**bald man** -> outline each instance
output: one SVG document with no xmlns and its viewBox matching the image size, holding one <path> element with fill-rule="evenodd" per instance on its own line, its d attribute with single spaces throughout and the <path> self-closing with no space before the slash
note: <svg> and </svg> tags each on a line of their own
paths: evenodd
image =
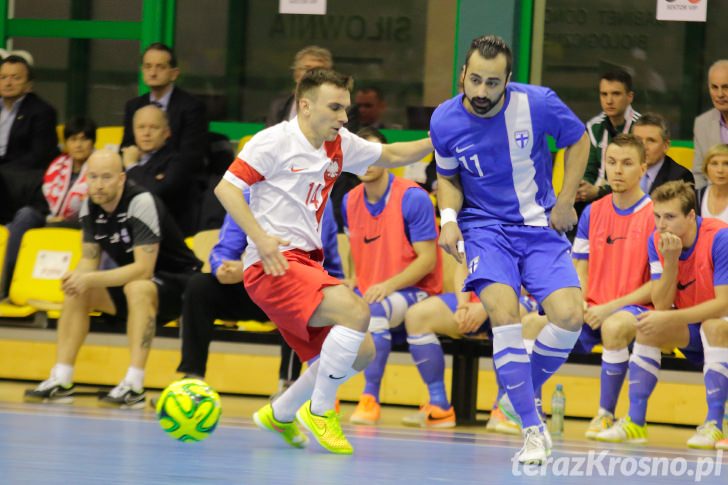
<svg viewBox="0 0 728 485">
<path fill-rule="evenodd" d="M 708 86 L 713 108 L 698 116 L 694 122 L 694 151 L 693 172 L 697 189 L 702 188 L 708 182 L 702 171 L 703 160 L 709 149 L 715 145 L 728 143 L 728 59 L 721 59 L 712 64 L 708 73 Z"/>
<path fill-rule="evenodd" d="M 182 295 L 187 282 L 200 269 L 201 264 L 185 244 L 179 230 L 157 198 L 147 191 L 129 182 L 123 170 L 122 158 L 116 153 L 102 149 L 92 154 L 87 163 L 87 181 L 89 198 L 85 200 L 79 215 L 83 233 L 82 256 L 77 267 L 60 278 L 65 299 L 58 323 L 56 364 L 52 369 L 49 378 L 25 393 L 25 400 L 38 402 L 67 403 L 72 401 L 74 392 L 73 376 L 75 360 L 89 330 L 89 311 L 100 311 L 127 325 L 131 363 L 123 380 L 107 394 L 99 398 L 102 404 L 126 409 L 143 408 L 145 400 L 144 370 L 157 323 L 162 324 L 179 317 L 181 311 Z M 117 264 L 113 269 L 99 270 L 99 261 L 102 250 Z"/>
<path fill-rule="evenodd" d="M 133 128 L 135 143 L 122 149 L 122 159 L 129 179 L 146 189 L 161 199 L 185 236 L 193 235 L 197 230 L 198 185 L 199 165 L 196 159 L 188 154 L 178 152 L 170 141 L 172 135 L 166 114 L 160 107 L 148 105 L 137 110 L 133 118 Z"/>
</svg>

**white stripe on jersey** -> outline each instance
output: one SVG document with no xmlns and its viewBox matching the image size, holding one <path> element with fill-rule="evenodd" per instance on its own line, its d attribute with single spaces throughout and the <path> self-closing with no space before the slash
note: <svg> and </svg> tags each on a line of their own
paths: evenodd
<svg viewBox="0 0 728 485">
<path fill-rule="evenodd" d="M 653 276 L 660 275 L 663 273 L 663 268 L 662 264 L 659 260 L 657 261 L 650 262 L 650 267 L 651 273 Z"/>
<path fill-rule="evenodd" d="M 453 170 L 458 168 L 459 164 L 458 160 L 454 157 L 445 157 L 441 155 L 435 150 L 435 156 L 436 164 L 443 169 L 449 170 Z"/>
<path fill-rule="evenodd" d="M 250 188 L 246 182 L 236 176 L 230 171 L 226 171 L 223 177 L 224 179 L 243 191 Z"/>
<path fill-rule="evenodd" d="M 505 114 L 506 129 L 509 143 L 513 182 L 515 190 L 519 203 L 519 211 L 523 218 L 525 225 L 538 226 L 548 226 L 548 220 L 545 213 L 545 209 L 536 202 L 538 187 L 535 181 L 536 172 L 535 165 L 530 156 L 534 141 L 534 131 L 531 118 L 529 101 L 526 93 L 513 91 Z M 526 132 L 528 136 L 522 148 L 516 138 L 516 132 Z"/>
<path fill-rule="evenodd" d="M 572 253 L 577 254 L 589 254 L 590 250 L 590 245 L 588 239 L 578 238 L 577 236 L 574 240 Z"/>
</svg>

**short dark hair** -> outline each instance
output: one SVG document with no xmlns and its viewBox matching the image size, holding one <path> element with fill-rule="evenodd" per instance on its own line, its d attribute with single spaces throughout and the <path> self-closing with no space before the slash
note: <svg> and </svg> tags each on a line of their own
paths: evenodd
<svg viewBox="0 0 728 485">
<path fill-rule="evenodd" d="M 622 83 L 625 87 L 628 93 L 633 91 L 632 82 L 632 77 L 629 73 L 624 70 L 620 69 L 613 69 L 615 70 L 608 71 L 604 73 L 600 76 L 600 80 L 606 80 L 612 82 L 618 82 Z"/>
<path fill-rule="evenodd" d="M 669 140 L 671 136 L 670 129 L 665 118 L 658 114 L 653 112 L 649 112 L 641 115 L 639 119 L 635 121 L 633 127 L 642 126 L 654 126 L 660 129 L 663 140 Z"/>
<path fill-rule="evenodd" d="M 370 127 L 364 127 L 359 130 L 356 134 L 360 137 L 365 139 L 369 138 L 373 138 L 377 139 L 380 143 L 385 144 L 388 142 L 384 134 L 380 131 L 374 128 Z"/>
<path fill-rule="evenodd" d="M 638 153 L 640 160 L 640 164 L 645 163 L 646 159 L 645 150 L 644 146 L 637 137 L 630 133 L 618 133 L 609 143 L 609 145 L 615 145 L 621 147 L 631 147 L 635 149 Z"/>
<path fill-rule="evenodd" d="M 653 191 L 650 196 L 654 203 L 659 203 L 668 202 L 674 199 L 679 199 L 681 210 L 684 215 L 688 215 L 691 210 L 695 210 L 696 206 L 696 196 L 693 185 L 681 180 L 677 180 L 662 184 Z"/>
<path fill-rule="evenodd" d="M 473 53 L 477 51 L 480 55 L 486 59 L 492 59 L 496 58 L 498 54 L 503 54 L 506 58 L 506 77 L 511 73 L 512 65 L 512 52 L 505 40 L 498 36 L 494 35 L 485 35 L 473 39 L 467 52 L 465 59 L 465 66 L 467 67 L 470 58 Z"/>
<path fill-rule="evenodd" d="M 95 144 L 97 125 L 93 120 L 87 117 L 81 116 L 77 116 L 66 121 L 64 128 L 64 137 L 66 140 L 70 137 L 78 134 L 83 133 L 86 138 L 92 140 Z"/>
<path fill-rule="evenodd" d="M 21 64 L 25 66 L 27 73 L 28 81 L 34 80 L 34 71 L 32 67 L 27 60 L 23 57 L 18 55 L 12 54 L 5 58 L 0 61 L 0 67 L 4 64 Z"/>
<path fill-rule="evenodd" d="M 151 50 L 157 50 L 165 52 L 169 54 L 170 58 L 170 65 L 173 69 L 177 67 L 177 59 L 173 49 L 166 45 L 160 42 L 155 42 L 146 47 L 142 54 L 142 61 L 143 63 L 143 58 L 146 53 Z"/>
<path fill-rule="evenodd" d="M 296 101 L 298 102 L 307 92 L 324 84 L 331 84 L 337 87 L 351 91 L 353 84 L 353 80 L 351 76 L 345 75 L 330 69 L 317 68 L 306 71 L 296 87 Z"/>
<path fill-rule="evenodd" d="M 374 93 L 377 98 L 381 101 L 385 100 L 384 99 L 384 95 L 383 91 L 379 88 L 374 86 L 365 86 L 356 90 L 357 92 L 368 93 Z"/>
</svg>

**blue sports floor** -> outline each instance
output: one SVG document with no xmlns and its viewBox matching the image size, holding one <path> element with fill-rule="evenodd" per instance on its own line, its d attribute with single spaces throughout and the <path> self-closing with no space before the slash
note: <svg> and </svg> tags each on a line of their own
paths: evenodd
<svg viewBox="0 0 728 485">
<path fill-rule="evenodd" d="M 693 483 L 700 473 L 700 484 L 728 484 L 728 464 L 715 465 L 716 453 L 674 448 L 614 446 L 599 447 L 596 452 L 608 450 L 608 455 L 596 464 L 597 456 L 592 456 L 591 476 L 583 476 L 589 472 L 589 450 L 595 446 L 585 440 L 569 440 L 556 442 L 553 463 L 544 469 L 512 467 L 511 457 L 521 445 L 520 438 L 474 432 L 451 430 L 430 431 L 393 426 L 375 428 L 344 426 L 355 449 L 354 456 L 337 456 L 326 453 L 313 442 L 306 451 L 289 448 L 275 436 L 260 430 L 246 417 L 225 416 L 226 397 L 222 399 L 224 416 L 218 428 L 206 442 L 187 444 L 173 441 L 159 428 L 152 410 L 128 411 L 100 408 L 90 405 L 40 405 L 17 402 L 0 402 L 0 483 L 5 484 L 205 484 L 368 484 L 473 483 L 606 484 L 622 483 L 661 484 Z M 610 473 L 609 459 L 617 462 Z M 648 461 L 660 456 L 664 463 Z"/>
</svg>

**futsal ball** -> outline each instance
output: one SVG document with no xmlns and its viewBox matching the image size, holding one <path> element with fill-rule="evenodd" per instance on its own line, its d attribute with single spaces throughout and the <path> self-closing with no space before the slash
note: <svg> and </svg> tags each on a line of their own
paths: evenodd
<svg viewBox="0 0 728 485">
<path fill-rule="evenodd" d="M 216 427 L 222 413 L 220 398 L 217 392 L 200 379 L 182 379 L 171 384 L 162 392 L 156 406 L 156 413 L 161 427 L 168 435 L 177 440 L 185 442 L 196 442 L 201 441 L 209 437 Z"/>
</svg>

